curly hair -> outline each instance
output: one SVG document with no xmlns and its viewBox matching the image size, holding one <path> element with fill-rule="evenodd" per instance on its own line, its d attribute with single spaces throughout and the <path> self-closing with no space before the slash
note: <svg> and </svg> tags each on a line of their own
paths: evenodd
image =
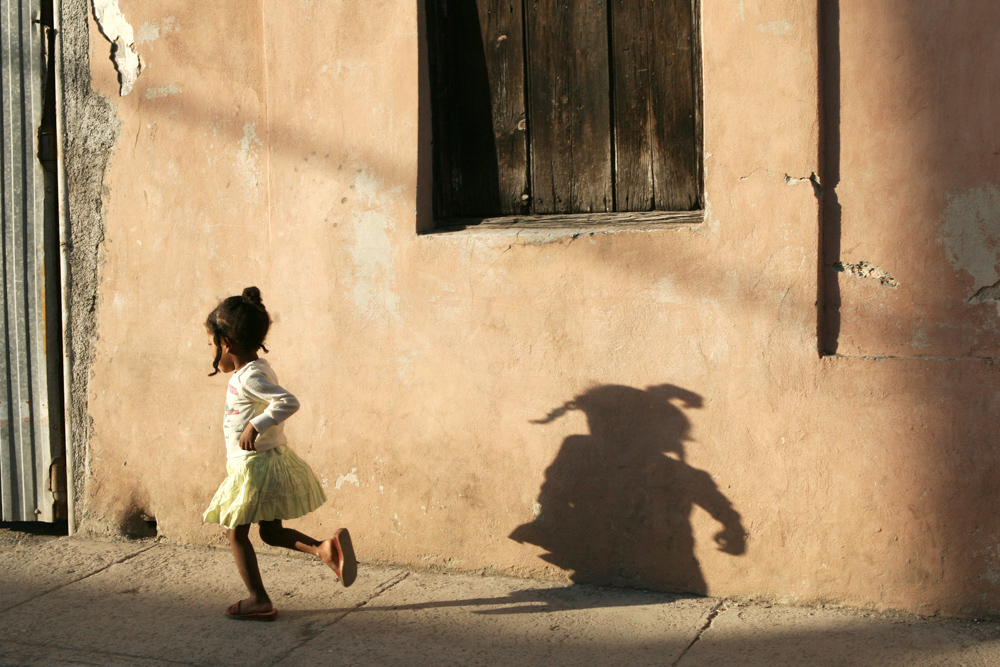
<svg viewBox="0 0 1000 667">
<path fill-rule="evenodd" d="M 245 352 L 268 351 L 264 343 L 271 321 L 266 309 L 262 303 L 260 291 L 257 287 L 252 286 L 244 289 L 240 296 L 232 296 L 225 299 L 211 312 L 206 320 L 206 327 L 214 342 L 216 349 L 216 354 L 213 363 L 214 372 L 208 375 L 213 376 L 219 372 L 218 366 L 222 356 L 221 339 L 226 338 L 235 346 Z"/>
</svg>

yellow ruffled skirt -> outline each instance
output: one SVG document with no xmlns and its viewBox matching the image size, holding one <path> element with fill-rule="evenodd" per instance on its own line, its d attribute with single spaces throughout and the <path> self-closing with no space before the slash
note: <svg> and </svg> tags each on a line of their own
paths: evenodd
<svg viewBox="0 0 1000 667">
<path fill-rule="evenodd" d="M 320 507 L 327 500 L 322 487 L 310 467 L 288 446 L 280 446 L 256 454 L 227 460 L 228 475 L 219 488 L 203 516 L 205 522 L 218 523 L 229 529 L 245 524 L 278 519 L 284 520 L 298 518 Z"/>
</svg>

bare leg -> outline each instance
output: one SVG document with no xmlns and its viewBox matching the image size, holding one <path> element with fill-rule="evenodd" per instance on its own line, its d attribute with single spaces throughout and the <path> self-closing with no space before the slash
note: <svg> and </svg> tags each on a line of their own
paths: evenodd
<svg viewBox="0 0 1000 667">
<path fill-rule="evenodd" d="M 319 557 L 319 549 L 322 543 L 315 539 L 291 528 L 284 527 L 280 519 L 271 521 L 263 521 L 259 524 L 261 538 L 266 544 L 303 552 Z"/>
<path fill-rule="evenodd" d="M 345 586 L 351 585 L 356 578 L 357 564 L 349 534 L 345 529 L 338 530 L 335 537 L 321 542 L 298 531 L 283 526 L 280 520 L 260 522 L 260 532 L 262 540 L 267 544 L 299 551 L 317 556 L 335 572 Z"/>
<path fill-rule="evenodd" d="M 239 573 L 251 596 L 239 602 L 238 613 L 266 612 L 272 610 L 272 603 L 263 585 L 255 552 L 249 537 L 249 523 L 227 531 L 232 551 Z"/>
</svg>

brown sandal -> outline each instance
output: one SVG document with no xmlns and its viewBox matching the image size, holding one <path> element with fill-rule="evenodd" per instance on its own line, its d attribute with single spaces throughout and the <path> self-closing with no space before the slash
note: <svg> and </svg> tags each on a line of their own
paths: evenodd
<svg viewBox="0 0 1000 667">
<path fill-rule="evenodd" d="M 226 612 L 226 616 L 232 619 L 237 620 L 268 621 L 274 621 L 277 617 L 277 610 L 273 608 L 267 612 L 253 612 L 241 613 L 240 608 L 241 600 L 229 607 Z"/>
<path fill-rule="evenodd" d="M 321 547 L 320 557 L 334 572 L 343 585 L 347 587 L 353 584 L 357 575 L 357 561 L 349 532 L 345 527 L 337 530 L 332 538 L 325 541 Z M 323 546 L 329 545 L 329 553 L 324 553 Z"/>
</svg>

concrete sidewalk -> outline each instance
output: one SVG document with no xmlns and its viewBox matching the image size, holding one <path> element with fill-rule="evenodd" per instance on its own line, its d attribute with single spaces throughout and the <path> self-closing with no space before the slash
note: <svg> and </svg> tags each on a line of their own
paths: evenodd
<svg viewBox="0 0 1000 667">
<path fill-rule="evenodd" d="M 683 666 L 1000 665 L 1000 624 L 833 610 L 738 604 L 731 601 L 503 578 L 413 572 L 391 568 L 362 567 L 357 583 L 345 591 L 319 561 L 266 553 L 260 558 L 264 579 L 281 616 L 273 623 L 236 622 L 223 617 L 226 606 L 245 594 L 227 550 L 176 546 L 151 541 L 103 542 L 31 534 L 0 528 L 0 665 L 313 665 L 678 665 Z"/>
</svg>

